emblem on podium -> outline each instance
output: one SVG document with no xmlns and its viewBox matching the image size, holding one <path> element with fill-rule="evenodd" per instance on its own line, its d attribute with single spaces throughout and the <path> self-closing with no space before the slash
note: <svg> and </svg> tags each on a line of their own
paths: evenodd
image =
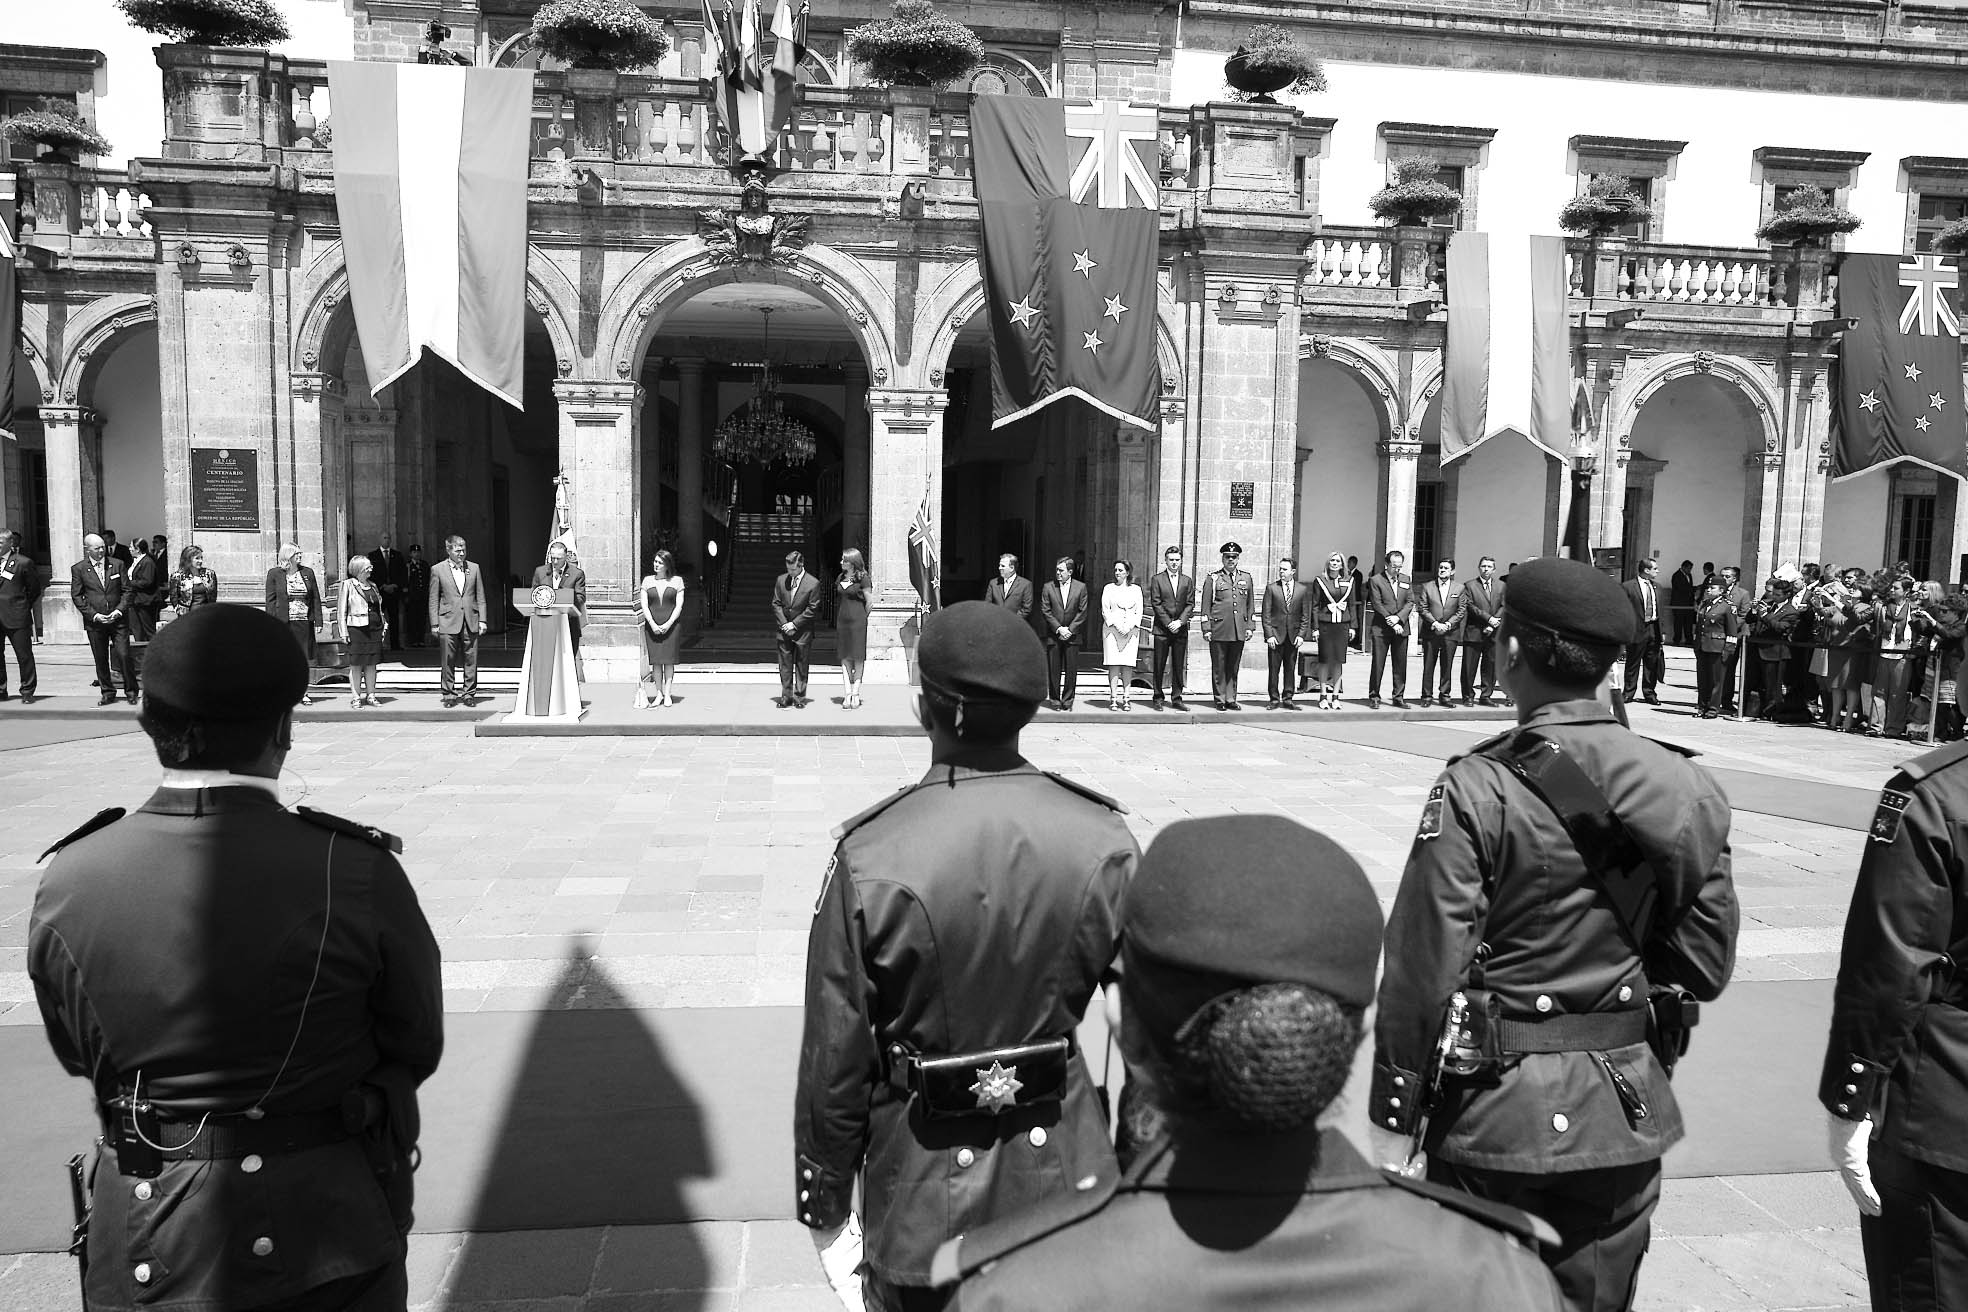
<svg viewBox="0 0 1968 1312">
<path fill-rule="evenodd" d="M 542 583 L 532 588 L 532 601 L 535 614 L 545 614 L 551 612 L 556 603 L 557 597 L 556 591 L 551 585 Z"/>
</svg>

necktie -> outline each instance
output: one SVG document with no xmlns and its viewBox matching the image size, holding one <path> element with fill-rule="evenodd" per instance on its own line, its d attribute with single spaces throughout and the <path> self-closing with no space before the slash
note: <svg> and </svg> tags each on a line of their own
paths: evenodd
<svg viewBox="0 0 1968 1312">
<path fill-rule="evenodd" d="M 1645 598 L 1645 620 L 1650 623 L 1655 620 L 1654 591 L 1651 583 L 1643 582 L 1643 586 Z"/>
</svg>

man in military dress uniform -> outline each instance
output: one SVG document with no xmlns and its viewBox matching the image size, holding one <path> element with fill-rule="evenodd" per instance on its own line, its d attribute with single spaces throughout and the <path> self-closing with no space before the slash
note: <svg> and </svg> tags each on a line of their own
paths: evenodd
<svg viewBox="0 0 1968 1312">
<path fill-rule="evenodd" d="M 50 1043 L 66 1070 L 90 1081 L 104 1136 L 91 1167 L 83 1285 L 90 1312 L 240 1310 L 402 1312 L 406 1299 L 405 1263 L 419 1084 L 436 1069 L 443 1041 L 439 951 L 387 834 L 319 812 L 281 807 L 276 783 L 292 740 L 292 709 L 307 688 L 308 664 L 284 624 L 249 606 L 200 606 L 161 631 L 150 651 L 140 720 L 164 768 L 160 789 L 133 815 L 107 810 L 62 841 L 34 901 L 26 959 Z"/>
<path fill-rule="evenodd" d="M 1221 569 L 1204 577 L 1197 609 L 1209 646 L 1216 710 L 1238 710 L 1238 676 L 1245 646 L 1257 628 L 1256 592 L 1253 577 L 1239 567 L 1242 546 L 1234 540 L 1225 542 L 1220 548 Z"/>
<path fill-rule="evenodd" d="M 1628 1308 L 1659 1192 L 1661 1156 L 1683 1135 L 1681 1116 L 1663 1066 L 1648 1043 L 1650 988 L 1678 987 L 1704 1002 L 1720 994 L 1732 970 L 1739 913 L 1730 873 L 1728 803 L 1711 777 L 1683 755 L 1621 728 L 1598 694 L 1636 622 L 1620 586 L 1584 562 L 1548 558 L 1528 562 L 1511 574 L 1498 635 L 1498 665 L 1518 711 L 1518 727 L 1451 761 L 1429 796 L 1389 921 L 1378 1011 L 1370 1114 L 1382 1161 L 1405 1161 L 1418 1118 L 1432 1110 L 1424 1141 L 1429 1179 L 1523 1208 L 1555 1224 L 1563 1242 L 1546 1253 L 1572 1307 L 1581 1311 Z M 1470 1028 L 1490 1035 L 1430 1110 L 1424 1084 L 1453 994 L 1464 1002 Z"/>
<path fill-rule="evenodd" d="M 938 1308 L 948 1295 L 929 1288 L 932 1255 L 943 1241 L 991 1219 L 1116 1173 L 1102 1106 L 1073 1034 L 1118 949 L 1120 899 L 1139 856 L 1118 804 L 1029 764 L 1018 752 L 1019 734 L 1046 695 L 1045 658 L 1035 634 L 1008 609 L 970 601 L 930 615 L 920 635 L 918 718 L 930 740 L 931 767 L 923 779 L 840 826 L 809 934 L 804 1027 L 795 1109 L 795 1212 L 825 1251 L 849 1217 L 857 1177 L 865 1239 L 864 1291 L 869 1309 Z"/>
<path fill-rule="evenodd" d="M 1968 953 L 1968 882 L 1960 830 L 1968 805 L 1968 739 L 1927 754 L 1903 766 L 1885 787 L 1871 826 L 1846 922 L 1819 1098 L 1827 1110 L 1830 1154 L 1861 1211 L 1860 1227 L 1873 1307 L 1881 1312 L 1968 1308 L 1968 982 L 1958 965 Z"/>
<path fill-rule="evenodd" d="M 967 1232 L 938 1251 L 935 1275 L 963 1281 L 956 1305 L 964 1309 L 1302 1309 L 1456 1309 L 1460 1312 L 1557 1312 L 1563 1301 L 1532 1244 L 1556 1235 L 1522 1212 L 1373 1168 L 1339 1131 L 1316 1122 L 1345 1084 L 1373 992 L 1382 920 L 1372 886 L 1355 860 L 1331 840 L 1284 817 L 1226 816 L 1172 823 L 1152 843 L 1123 902 L 1122 1040 L 1131 1087 L 1161 1124 L 1116 1183 L 1089 1176 L 1051 1203 Z"/>
</svg>

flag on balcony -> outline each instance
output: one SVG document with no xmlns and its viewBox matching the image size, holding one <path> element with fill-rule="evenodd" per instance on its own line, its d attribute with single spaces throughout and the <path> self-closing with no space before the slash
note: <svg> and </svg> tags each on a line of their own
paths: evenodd
<svg viewBox="0 0 1968 1312">
<path fill-rule="evenodd" d="M 1838 314 L 1859 323 L 1844 333 L 1839 356 L 1837 395 L 1841 431 L 1838 455 L 1839 476 L 1852 477 L 1878 465 L 1907 459 L 1955 474 L 1965 474 L 1962 368 L 1959 329 L 1958 268 L 1949 258 L 1937 255 L 1846 254 L 1838 272 Z"/>
<path fill-rule="evenodd" d="M 920 609 L 925 613 L 939 608 L 937 554 L 932 535 L 929 495 L 927 490 L 909 529 L 909 570 L 911 582 L 920 597 Z"/>
<path fill-rule="evenodd" d="M 12 173 L 0 173 L 0 434 L 14 436 L 14 412 L 13 393 L 21 327 L 20 296 L 16 267 L 17 251 L 13 228 L 16 216 L 15 179 Z"/>
<path fill-rule="evenodd" d="M 468 377 L 514 407 L 521 407 L 527 237 L 526 186 L 531 130 L 531 71 L 335 61 L 328 66 L 335 119 L 335 187 L 350 297 L 372 392 L 379 392 L 411 368 L 426 348 L 451 363 Z"/>
<path fill-rule="evenodd" d="M 1571 347 L 1563 238 L 1510 236 L 1458 231 L 1449 236 L 1446 273 L 1448 315 L 1441 425 L 1441 458 L 1444 463 L 1465 455 L 1490 437 L 1512 431 L 1564 461 L 1570 449 Z"/>
<path fill-rule="evenodd" d="M 975 191 L 980 207 L 983 273 L 993 346 L 994 428 L 1009 424 L 1066 397 L 1075 398 L 1129 425 L 1155 431 L 1161 386 L 1156 347 L 1156 309 L 1159 225 L 1157 111 L 1117 101 L 1074 104 L 1056 99 L 979 96 L 971 104 L 971 134 Z"/>
</svg>

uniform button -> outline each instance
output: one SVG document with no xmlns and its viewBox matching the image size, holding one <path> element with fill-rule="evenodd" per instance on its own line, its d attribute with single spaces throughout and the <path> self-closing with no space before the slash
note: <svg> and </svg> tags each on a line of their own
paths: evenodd
<svg viewBox="0 0 1968 1312">
<path fill-rule="evenodd" d="M 1396 1076 L 1392 1080 L 1392 1084 L 1396 1089 L 1405 1087 L 1405 1081 L 1404 1077 Z"/>
<path fill-rule="evenodd" d="M 803 1223 L 810 1225 L 814 1224 L 814 1218 L 812 1214 L 803 1212 L 801 1216 Z"/>
<path fill-rule="evenodd" d="M 967 1147 L 959 1150 L 956 1156 L 957 1165 L 961 1169 L 968 1169 L 975 1162 L 975 1154 L 973 1150 Z"/>
<path fill-rule="evenodd" d="M 812 1169 L 806 1169 L 802 1171 L 802 1180 L 811 1181 L 813 1177 Z"/>
<path fill-rule="evenodd" d="M 242 1171 L 249 1174 L 258 1172 L 263 1167 L 263 1159 L 258 1154 L 249 1154 L 241 1159 L 240 1166 Z"/>
<path fill-rule="evenodd" d="M 1402 1104 L 1400 1098 L 1390 1098 L 1389 1102 L 1389 1106 L 1395 1109 L 1399 1109 Z"/>
<path fill-rule="evenodd" d="M 246 1110 L 243 1115 L 246 1119 L 256 1121 L 262 1119 L 265 1114 L 264 1110 L 259 1107 L 254 1107 Z"/>
<path fill-rule="evenodd" d="M 148 1263 L 138 1263 L 133 1269 L 133 1278 L 140 1284 L 148 1284 L 152 1277 L 152 1269 Z"/>
<path fill-rule="evenodd" d="M 1856 1094 L 1856 1086 L 1851 1084 L 1847 1084 L 1844 1091 L 1848 1094 Z"/>
<path fill-rule="evenodd" d="M 255 1256 L 266 1257 L 274 1251 L 274 1242 L 268 1237 L 262 1236 L 255 1239 L 252 1244 L 252 1251 Z"/>
<path fill-rule="evenodd" d="M 1389 1116 L 1386 1121 L 1386 1125 L 1390 1128 L 1398 1128 L 1398 1117 Z"/>
<path fill-rule="evenodd" d="M 1098 1177 L 1094 1175 L 1089 1175 L 1082 1178 L 1076 1182 L 1076 1189 L 1080 1191 L 1088 1191 L 1094 1188 L 1098 1182 Z"/>
<path fill-rule="evenodd" d="M 1623 984 L 1618 991 L 1618 1000 L 1625 1003 L 1631 999 L 1633 991 L 1631 987 Z"/>
<path fill-rule="evenodd" d="M 1854 1074 L 1859 1074 L 1863 1072 L 1864 1068 L 1863 1063 L 1855 1062 L 1850 1065 L 1850 1072 Z"/>
<path fill-rule="evenodd" d="M 1046 1130 L 1042 1127 L 1035 1127 L 1030 1130 L 1028 1138 L 1033 1147 L 1042 1147 L 1046 1144 L 1048 1137 Z"/>
<path fill-rule="evenodd" d="M 134 1187 L 134 1196 L 139 1201 L 149 1201 L 153 1195 L 153 1185 L 148 1181 L 141 1181 Z"/>
<path fill-rule="evenodd" d="M 1849 1105 L 1845 1103 L 1838 1104 L 1838 1109 L 1840 1113 L 1849 1113 Z"/>
<path fill-rule="evenodd" d="M 1551 1119 L 1553 1130 L 1559 1133 L 1565 1133 L 1569 1127 L 1569 1119 L 1564 1113 L 1554 1113 Z"/>
<path fill-rule="evenodd" d="M 799 1191 L 798 1201 L 804 1203 L 810 1201 L 810 1193 L 806 1190 Z"/>
<path fill-rule="evenodd" d="M 1541 1013 L 1549 1013 L 1553 1008 L 1554 1002 L 1549 995 L 1540 994 L 1535 1001 L 1535 1009 Z"/>
</svg>

